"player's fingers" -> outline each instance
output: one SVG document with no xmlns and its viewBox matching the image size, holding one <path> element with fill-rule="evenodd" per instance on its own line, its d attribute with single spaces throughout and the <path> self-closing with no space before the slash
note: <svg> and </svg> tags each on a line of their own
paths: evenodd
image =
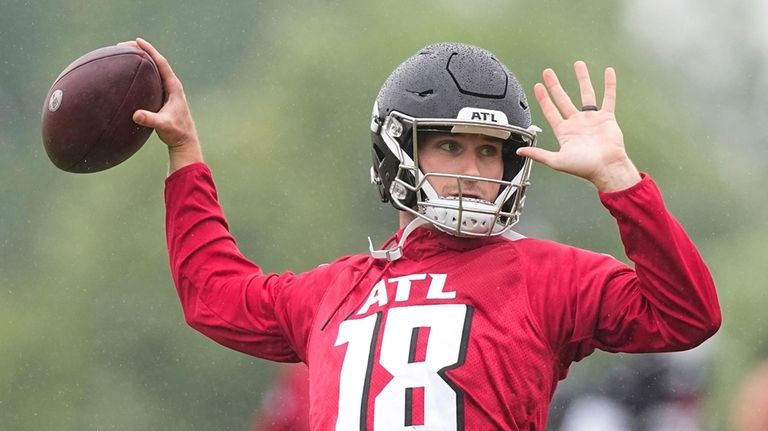
<svg viewBox="0 0 768 431">
<path fill-rule="evenodd" d="M 615 70 L 611 67 L 605 68 L 604 77 L 605 84 L 604 96 L 603 100 L 602 109 L 612 113 L 615 112 L 616 100 L 617 86 L 617 82 Z"/>
<path fill-rule="evenodd" d="M 579 85 L 581 96 L 582 106 L 596 106 L 596 95 L 591 81 L 586 63 L 580 60 L 574 63 L 574 69 Z"/>
<path fill-rule="evenodd" d="M 136 39 L 138 45 L 151 56 L 156 64 L 161 75 L 164 79 L 167 78 L 177 79 L 177 78 L 168 61 L 151 43 L 141 38 Z"/>
<path fill-rule="evenodd" d="M 516 150 L 516 154 L 520 156 L 529 158 L 537 162 L 545 165 L 551 167 L 553 166 L 557 153 L 540 148 L 536 147 L 521 147 Z"/>
<path fill-rule="evenodd" d="M 117 46 L 130 46 L 135 48 L 139 48 L 138 44 L 137 43 L 135 40 L 131 40 L 129 41 L 125 41 L 117 43 Z"/>
<path fill-rule="evenodd" d="M 543 75 L 544 84 L 551 95 L 556 107 L 562 114 L 563 118 L 567 118 L 579 111 L 572 102 L 560 83 L 554 71 L 548 68 L 544 70 Z"/>
<path fill-rule="evenodd" d="M 179 80 L 175 74 L 166 58 L 149 42 L 141 38 L 137 38 L 136 41 L 141 49 L 142 49 L 148 53 L 155 63 L 157 67 L 165 87 L 166 92 L 170 95 L 174 93 L 184 91 Z"/>
<path fill-rule="evenodd" d="M 559 123 L 563 121 L 563 117 L 551 99 L 549 94 L 543 84 L 538 83 L 534 85 L 534 93 L 545 118 L 552 128 L 555 128 Z"/>
</svg>

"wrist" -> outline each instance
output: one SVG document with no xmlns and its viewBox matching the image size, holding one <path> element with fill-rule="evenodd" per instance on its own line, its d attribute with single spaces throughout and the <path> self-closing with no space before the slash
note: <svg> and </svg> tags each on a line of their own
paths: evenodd
<svg viewBox="0 0 768 431">
<path fill-rule="evenodd" d="M 642 178 L 639 171 L 628 158 L 620 162 L 615 163 L 605 167 L 600 174 L 595 176 L 591 181 L 600 193 L 605 193 L 614 192 L 628 188 L 640 182 Z"/>
<path fill-rule="evenodd" d="M 184 167 L 196 163 L 204 162 L 200 144 L 196 141 L 192 142 L 189 142 L 182 145 L 170 146 L 168 147 L 169 159 L 169 168 L 168 175 Z"/>
</svg>

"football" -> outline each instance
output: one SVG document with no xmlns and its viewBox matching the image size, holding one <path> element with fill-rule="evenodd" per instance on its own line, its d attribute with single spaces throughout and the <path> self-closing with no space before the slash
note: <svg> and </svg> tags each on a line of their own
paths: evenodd
<svg viewBox="0 0 768 431">
<path fill-rule="evenodd" d="M 67 172 L 82 173 L 98 172 L 115 166 L 126 160 L 138 151 L 151 135 L 152 129 L 140 126 L 131 119 L 133 114 L 138 108 L 156 112 L 162 107 L 164 96 L 161 79 L 155 63 L 145 51 L 129 46 L 109 46 L 92 51 L 80 57 L 64 69 L 55 80 L 47 94 L 42 111 L 42 136 L 46 153 L 55 166 Z"/>
</svg>

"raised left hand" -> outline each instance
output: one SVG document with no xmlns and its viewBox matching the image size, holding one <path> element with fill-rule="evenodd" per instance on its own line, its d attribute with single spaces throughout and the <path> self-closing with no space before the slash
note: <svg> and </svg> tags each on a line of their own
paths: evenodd
<svg viewBox="0 0 768 431">
<path fill-rule="evenodd" d="M 543 75 L 544 84 L 538 83 L 534 86 L 534 92 L 544 116 L 551 127 L 560 147 L 559 151 L 549 151 L 541 148 L 529 147 L 520 148 L 517 153 L 557 170 L 583 178 L 591 182 L 603 193 L 627 188 L 641 180 L 640 174 L 627 155 L 624 146 L 623 135 L 614 115 L 616 100 L 616 75 L 613 68 L 606 68 L 604 95 L 601 108 L 597 107 L 596 95 L 591 82 L 586 64 L 582 61 L 578 61 L 573 65 L 580 88 L 582 107 L 593 106 L 592 110 L 578 109 L 562 87 L 554 71 L 550 69 L 544 70 Z"/>
</svg>

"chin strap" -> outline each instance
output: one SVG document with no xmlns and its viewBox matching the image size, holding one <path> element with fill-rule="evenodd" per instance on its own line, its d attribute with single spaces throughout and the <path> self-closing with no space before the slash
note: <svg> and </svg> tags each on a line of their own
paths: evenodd
<svg viewBox="0 0 768 431">
<path fill-rule="evenodd" d="M 508 231 L 502 234 L 501 236 L 509 240 L 514 241 L 522 239 L 526 239 L 527 238 L 523 235 L 517 232 L 510 230 L 508 230 Z"/>
<path fill-rule="evenodd" d="M 404 244 L 408 236 L 417 228 L 424 225 L 429 224 L 429 222 L 416 216 L 416 218 L 407 224 L 400 239 L 396 246 L 392 248 L 379 250 L 374 249 L 371 238 L 368 237 L 370 255 L 376 259 L 386 259 L 391 262 L 397 260 L 402 257 Z"/>
</svg>

